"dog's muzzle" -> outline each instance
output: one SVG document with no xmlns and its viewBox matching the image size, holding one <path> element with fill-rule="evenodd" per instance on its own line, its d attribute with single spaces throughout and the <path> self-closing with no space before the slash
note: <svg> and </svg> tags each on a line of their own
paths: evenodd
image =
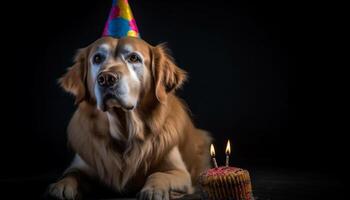
<svg viewBox="0 0 350 200">
<path fill-rule="evenodd" d="M 109 108 L 116 107 L 120 107 L 124 110 L 131 110 L 135 107 L 134 106 L 125 104 L 123 97 L 125 94 L 121 82 L 121 74 L 117 72 L 103 71 L 105 72 L 100 72 L 97 77 L 97 83 L 99 87 L 100 92 L 102 101 L 101 110 L 105 111 Z"/>
</svg>

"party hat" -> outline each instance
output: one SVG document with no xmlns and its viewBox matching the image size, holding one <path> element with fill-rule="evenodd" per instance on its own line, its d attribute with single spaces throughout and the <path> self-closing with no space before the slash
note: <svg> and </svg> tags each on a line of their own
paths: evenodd
<svg viewBox="0 0 350 200">
<path fill-rule="evenodd" d="M 140 35 L 137 27 L 136 22 L 133 16 L 131 9 L 129 5 L 128 0 L 113 0 L 112 7 L 110 11 L 108 19 L 105 25 L 104 31 L 102 36 L 110 36 L 118 38 L 121 38 L 127 36 L 140 37 Z"/>
</svg>

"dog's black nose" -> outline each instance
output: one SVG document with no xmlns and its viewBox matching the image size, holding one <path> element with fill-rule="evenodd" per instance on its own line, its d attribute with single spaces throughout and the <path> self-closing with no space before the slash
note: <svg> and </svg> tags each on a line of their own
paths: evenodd
<svg viewBox="0 0 350 200">
<path fill-rule="evenodd" d="M 98 84 L 103 87 L 111 87 L 115 86 L 119 79 L 119 75 L 117 74 L 116 74 L 109 72 L 102 72 L 98 75 L 97 80 Z"/>
</svg>

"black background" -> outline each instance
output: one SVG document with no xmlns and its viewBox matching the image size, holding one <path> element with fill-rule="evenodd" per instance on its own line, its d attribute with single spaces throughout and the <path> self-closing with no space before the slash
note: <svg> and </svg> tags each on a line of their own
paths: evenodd
<svg viewBox="0 0 350 200">
<path fill-rule="evenodd" d="M 323 119 L 323 113 L 319 111 L 326 106 L 317 99 L 309 98 L 315 90 L 304 85 L 301 81 L 314 65 L 326 65 L 320 61 L 310 61 L 319 49 L 311 44 L 316 37 L 306 31 L 312 27 L 314 21 L 309 21 L 301 14 L 303 6 L 294 2 L 268 0 L 264 1 L 170 1 L 129 0 L 143 39 L 154 45 L 167 42 L 178 65 L 189 72 L 189 80 L 178 94 L 188 102 L 197 126 L 210 131 L 214 137 L 219 162 L 224 163 L 224 151 L 226 140 L 231 139 L 233 150 L 231 160 L 234 165 L 245 167 L 255 167 L 259 166 L 297 170 L 304 169 L 322 172 L 333 166 L 338 165 L 337 160 L 344 148 L 336 133 L 325 134 L 324 132 L 331 131 Z M 1 164 L 0 177 L 9 180 L 41 176 L 46 174 L 62 172 L 69 163 L 73 154 L 68 148 L 65 129 L 74 110 L 73 98 L 59 88 L 56 81 L 72 63 L 72 59 L 77 49 L 86 46 L 100 37 L 110 8 L 111 1 L 62 0 L 41 2 L 23 1 L 1 7 L 10 13 L 1 13 L 2 35 L 1 94 Z M 312 77 L 307 77 L 311 83 Z"/>
</svg>

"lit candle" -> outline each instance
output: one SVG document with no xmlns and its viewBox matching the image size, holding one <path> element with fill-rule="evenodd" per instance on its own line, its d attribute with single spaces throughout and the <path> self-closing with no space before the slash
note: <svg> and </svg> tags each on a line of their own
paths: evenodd
<svg viewBox="0 0 350 200">
<path fill-rule="evenodd" d="M 226 165 L 228 168 L 229 164 L 229 158 L 231 151 L 231 149 L 230 140 L 228 140 L 225 152 L 226 154 Z"/>
<path fill-rule="evenodd" d="M 213 144 L 211 144 L 210 149 L 210 154 L 212 158 L 213 163 L 215 168 L 219 168 L 218 167 L 215 156 L 215 150 Z"/>
</svg>

